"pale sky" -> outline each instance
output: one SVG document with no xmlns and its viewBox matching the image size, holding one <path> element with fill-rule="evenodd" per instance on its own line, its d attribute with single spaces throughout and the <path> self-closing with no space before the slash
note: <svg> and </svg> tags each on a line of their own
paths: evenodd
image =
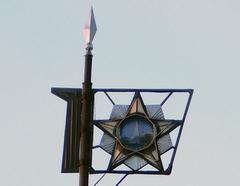
<svg viewBox="0 0 240 186">
<path fill-rule="evenodd" d="M 50 185 L 67 186 L 78 186 L 78 174 L 61 174 L 61 167 L 66 103 L 49 92 L 52 86 L 76 88 L 81 87 L 83 79 L 84 45 L 83 29 L 91 6 L 93 4 L 98 30 L 94 40 L 93 77 L 93 86 L 100 88 L 191 88 L 195 90 L 178 149 L 171 176 L 140 176 L 136 175 L 127 177 L 121 185 L 126 186 L 136 185 L 167 186 L 226 186 L 240 186 L 239 176 L 240 154 L 239 142 L 240 120 L 239 114 L 240 108 L 239 94 L 240 44 L 240 0 L 172 0 L 168 1 L 158 0 L 125 0 L 117 1 L 103 0 L 99 1 L 61 0 L 0 0 L 0 82 L 1 86 L 0 101 L 0 186 L 46 186 Z M 114 185 L 122 176 L 107 175 L 99 185 L 109 186 Z M 90 183 L 94 184 L 99 176 L 90 176 Z"/>
</svg>

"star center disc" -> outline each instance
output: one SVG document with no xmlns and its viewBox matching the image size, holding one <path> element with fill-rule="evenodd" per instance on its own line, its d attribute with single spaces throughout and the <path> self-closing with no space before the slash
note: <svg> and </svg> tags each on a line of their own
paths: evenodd
<svg viewBox="0 0 240 186">
<path fill-rule="evenodd" d="M 118 133 L 119 139 L 122 145 L 126 148 L 133 151 L 138 151 L 142 150 L 146 148 L 152 143 L 154 136 L 154 129 L 152 124 L 150 121 L 143 117 L 138 115 L 133 115 L 123 120 L 119 126 L 119 131 Z"/>
</svg>

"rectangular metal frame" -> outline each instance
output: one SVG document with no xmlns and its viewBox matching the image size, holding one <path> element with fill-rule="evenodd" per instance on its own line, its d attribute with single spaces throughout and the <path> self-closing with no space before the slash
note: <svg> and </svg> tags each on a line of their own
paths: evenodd
<svg viewBox="0 0 240 186">
<path fill-rule="evenodd" d="M 117 174 L 127 174 L 125 175 L 132 174 L 151 174 L 164 175 L 168 175 L 172 172 L 172 168 L 176 154 L 180 139 L 182 133 L 183 127 L 187 114 L 189 108 L 193 93 L 194 89 L 93 89 L 95 95 L 98 92 L 104 92 L 112 103 L 114 104 L 113 100 L 109 97 L 107 93 L 110 92 L 120 92 L 118 93 L 125 92 L 137 92 L 144 93 L 142 92 L 155 93 L 169 93 L 162 102 L 161 105 L 162 105 L 170 98 L 173 93 L 189 93 L 189 94 L 183 115 L 182 120 L 182 124 L 180 127 L 177 137 L 176 142 L 173 148 L 173 152 L 168 169 L 162 173 L 163 172 L 157 171 L 143 171 L 137 170 L 139 171 L 127 170 L 110 170 L 112 171 L 106 170 L 97 170 L 92 167 L 91 166 L 90 174 L 102 174 L 106 173 Z M 96 146 L 92 148 L 101 148 L 100 146 Z"/>
</svg>

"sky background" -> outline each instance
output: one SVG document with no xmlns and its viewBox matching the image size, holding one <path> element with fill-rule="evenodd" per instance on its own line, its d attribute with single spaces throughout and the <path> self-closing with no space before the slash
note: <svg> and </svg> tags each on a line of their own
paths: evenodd
<svg viewBox="0 0 240 186">
<path fill-rule="evenodd" d="M 204 185 L 215 186 L 236 186 L 240 184 L 239 178 L 240 152 L 239 144 L 240 140 L 240 119 L 239 115 L 240 107 L 239 95 L 240 43 L 240 1 L 236 0 L 136 0 L 125 0 L 117 1 L 103 0 L 99 1 L 67 0 L 0 0 L 0 7 L 0 182 L 1 186 L 46 186 L 50 185 L 67 186 L 78 186 L 78 174 L 60 174 L 61 166 L 66 103 L 50 93 L 51 87 L 80 87 L 83 80 L 84 45 L 83 29 L 91 6 L 93 4 L 98 30 L 94 40 L 93 79 L 93 87 L 103 88 L 191 88 L 195 90 L 176 157 L 173 170 L 171 176 L 129 176 L 122 182 L 122 186 L 138 185 L 165 186 L 200 186 Z M 121 177 L 108 174 L 100 185 L 110 186 L 115 184 Z M 90 184 L 94 183 L 98 177 L 90 176 Z"/>
</svg>

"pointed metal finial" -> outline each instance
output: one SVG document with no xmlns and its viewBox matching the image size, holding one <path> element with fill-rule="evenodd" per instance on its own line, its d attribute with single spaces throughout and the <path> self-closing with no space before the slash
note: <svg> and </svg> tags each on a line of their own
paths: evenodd
<svg viewBox="0 0 240 186">
<path fill-rule="evenodd" d="M 93 46 L 92 47 L 92 42 L 97 30 L 97 28 L 94 15 L 93 8 L 92 6 L 91 9 L 91 10 L 86 24 L 84 30 L 85 39 L 86 43 L 87 47 L 86 45 L 86 50 L 92 50 Z"/>
</svg>

